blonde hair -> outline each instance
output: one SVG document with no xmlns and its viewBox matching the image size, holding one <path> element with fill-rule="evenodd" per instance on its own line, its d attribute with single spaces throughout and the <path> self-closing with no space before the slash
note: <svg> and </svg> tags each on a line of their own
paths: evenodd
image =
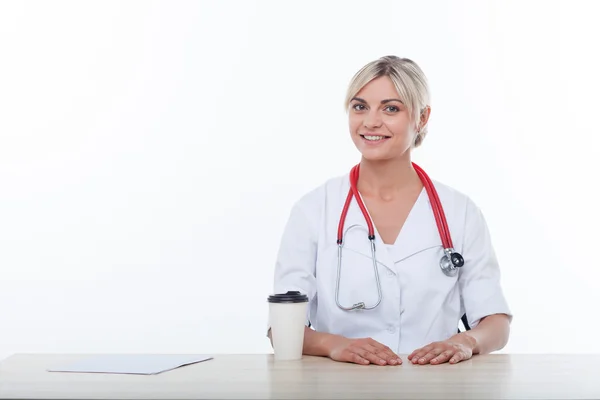
<svg viewBox="0 0 600 400">
<path fill-rule="evenodd" d="M 345 108 L 347 111 L 352 98 L 366 85 L 371 81 L 382 76 L 386 76 L 390 78 L 394 85 L 400 98 L 407 108 L 412 117 L 412 120 L 420 124 L 420 116 L 430 104 L 430 93 L 427 78 L 419 66 L 412 60 L 395 56 L 384 56 L 367 64 L 356 73 L 349 84 L 345 100 Z M 427 134 L 428 128 L 426 123 L 425 126 L 420 127 L 414 142 L 414 147 L 418 147 L 422 142 Z"/>
</svg>

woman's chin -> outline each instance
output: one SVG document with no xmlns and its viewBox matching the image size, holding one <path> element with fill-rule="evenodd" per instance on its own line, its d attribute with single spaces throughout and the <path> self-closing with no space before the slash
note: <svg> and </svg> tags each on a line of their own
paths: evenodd
<svg viewBox="0 0 600 400">
<path fill-rule="evenodd" d="M 362 159 L 373 162 L 382 161 L 386 161 L 394 158 L 393 155 L 388 152 L 379 151 L 367 150 L 361 150 Z"/>
</svg>

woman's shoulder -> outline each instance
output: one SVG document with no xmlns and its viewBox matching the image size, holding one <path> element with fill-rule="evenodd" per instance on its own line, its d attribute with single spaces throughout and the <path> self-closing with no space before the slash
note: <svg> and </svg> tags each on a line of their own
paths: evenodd
<svg viewBox="0 0 600 400">
<path fill-rule="evenodd" d="M 471 201 L 470 197 L 466 193 L 459 189 L 444 182 L 435 179 L 431 179 L 439 196 L 441 200 L 446 199 L 452 201 L 464 202 Z"/>
<path fill-rule="evenodd" d="M 349 174 L 327 178 L 323 181 L 302 194 L 293 202 L 290 213 L 290 219 L 298 223 L 311 227 L 311 229 L 318 229 L 319 223 L 326 214 L 327 204 L 340 197 L 338 193 L 343 189 L 345 184 L 349 188 L 348 178 Z"/>
<path fill-rule="evenodd" d="M 445 212 L 448 213 L 452 212 L 465 218 L 474 214 L 480 214 L 481 211 L 478 205 L 470 195 L 452 185 L 433 179 L 432 180 L 435 187 Z"/>
<path fill-rule="evenodd" d="M 300 196 L 295 205 L 302 208 L 307 207 L 311 208 L 317 205 L 322 206 L 327 199 L 336 198 L 340 196 L 340 193 L 347 194 L 349 187 L 349 175 L 347 172 L 346 174 L 333 176 L 325 179 Z"/>
</svg>

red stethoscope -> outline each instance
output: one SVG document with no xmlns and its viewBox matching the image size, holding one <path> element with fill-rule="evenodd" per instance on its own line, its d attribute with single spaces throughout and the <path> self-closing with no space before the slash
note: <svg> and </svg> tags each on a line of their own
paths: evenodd
<svg viewBox="0 0 600 400">
<path fill-rule="evenodd" d="M 379 279 L 377 264 L 375 253 L 375 234 L 373 225 L 371 219 L 361 198 L 357 188 L 357 183 L 359 174 L 360 164 L 356 164 L 352 169 L 350 173 L 350 188 L 343 208 L 338 227 L 337 243 L 338 245 L 338 267 L 336 287 L 336 304 L 342 309 L 347 311 L 361 309 L 369 310 L 378 306 L 382 299 L 381 286 Z M 345 307 L 340 304 L 339 299 L 339 288 L 341 273 L 344 223 L 352 198 L 355 198 L 367 223 L 368 229 L 368 238 L 371 244 L 372 261 L 377 284 L 378 296 L 378 301 L 374 305 L 367 307 L 364 302 L 359 302 L 350 307 Z M 451 277 L 458 273 L 458 269 L 464 265 L 464 260 L 462 256 L 454 250 L 450 233 L 442 205 L 435 188 L 430 178 L 418 165 L 413 162 L 412 164 L 425 188 L 431 203 L 432 209 L 444 250 L 444 254 L 440 261 L 440 267 L 444 274 Z"/>
</svg>

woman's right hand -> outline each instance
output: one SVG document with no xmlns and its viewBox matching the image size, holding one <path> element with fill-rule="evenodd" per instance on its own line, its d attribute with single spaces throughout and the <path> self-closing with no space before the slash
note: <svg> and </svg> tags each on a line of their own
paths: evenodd
<svg viewBox="0 0 600 400">
<path fill-rule="evenodd" d="M 402 360 L 388 347 L 370 338 L 352 339 L 338 336 L 332 339 L 329 345 L 329 358 L 336 361 L 354 363 L 364 365 L 372 364 L 381 365 L 398 365 L 402 364 Z"/>
</svg>

